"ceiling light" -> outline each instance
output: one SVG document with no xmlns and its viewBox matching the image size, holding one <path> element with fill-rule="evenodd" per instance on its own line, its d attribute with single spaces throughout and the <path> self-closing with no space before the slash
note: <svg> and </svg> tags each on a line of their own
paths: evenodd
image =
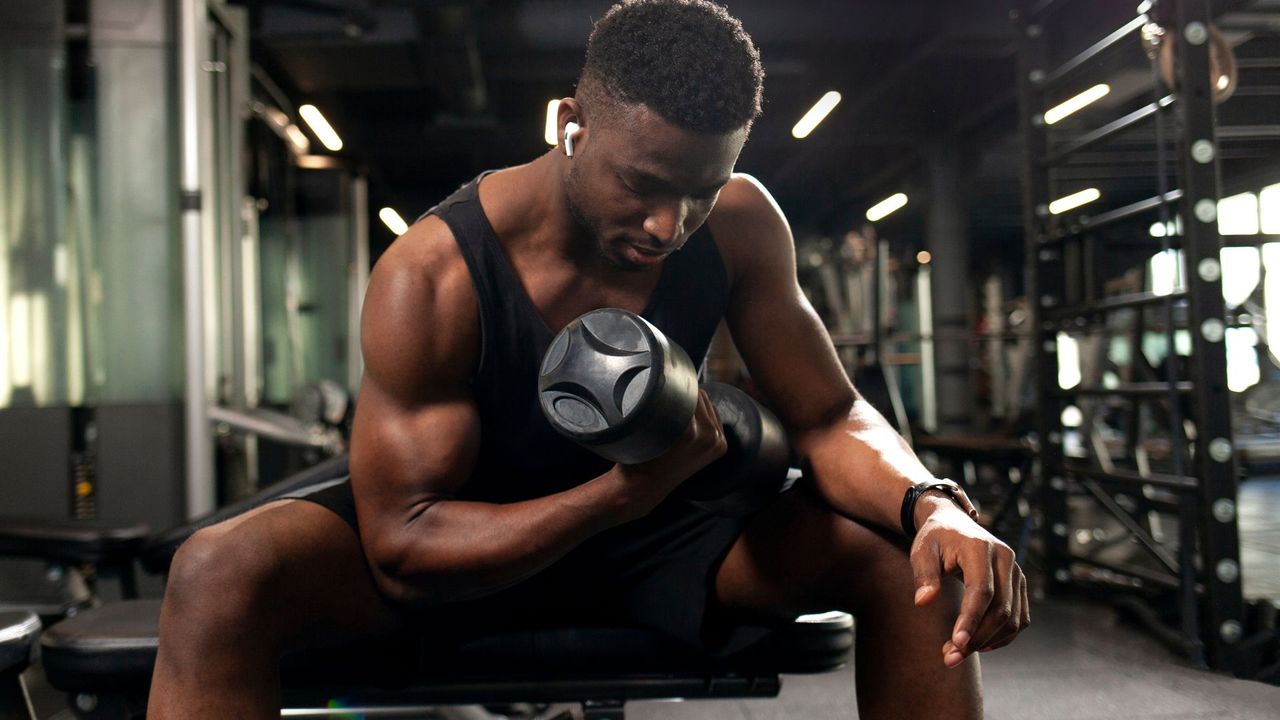
<svg viewBox="0 0 1280 720">
<path fill-rule="evenodd" d="M 342 149 L 343 143 L 341 139 L 319 110 L 313 105 L 307 104 L 299 107 L 299 113 L 324 146 L 331 151 L 336 152 Z"/>
<path fill-rule="evenodd" d="M 1045 112 L 1044 119 L 1045 124 L 1051 125 L 1095 102 L 1110 93 L 1111 89 L 1108 84 L 1098 84 Z"/>
<path fill-rule="evenodd" d="M 1091 188 L 1066 196 L 1054 201 L 1049 204 L 1049 212 L 1054 215 L 1061 214 L 1089 203 L 1098 200 L 1101 196 L 1099 190 L 1095 188 Z"/>
<path fill-rule="evenodd" d="M 378 216 L 387 227 L 397 236 L 404 234 L 408 228 L 407 224 L 399 214 L 393 209 L 389 207 L 384 207 L 379 212 Z"/>
<path fill-rule="evenodd" d="M 342 160 L 336 156 L 330 155 L 303 154 L 295 157 L 295 166 L 302 169 L 311 169 L 315 170 L 332 169 L 341 169 L 343 166 Z"/>
<path fill-rule="evenodd" d="M 558 112 L 559 98 L 548 101 L 547 105 L 544 134 L 544 138 L 546 143 L 551 146 L 558 146 Z"/>
<path fill-rule="evenodd" d="M 286 135 L 298 153 L 306 154 L 309 150 L 310 146 L 309 140 L 300 128 L 293 124 L 288 124 L 284 129 Z"/>
<path fill-rule="evenodd" d="M 871 222 L 876 222 L 886 217 L 906 205 L 908 201 L 907 195 L 901 193 L 896 193 L 875 205 L 866 212 L 866 219 Z"/>
<path fill-rule="evenodd" d="M 792 129 L 792 135 L 797 139 L 802 139 L 808 136 L 816 127 L 835 107 L 841 101 L 841 93 L 834 91 L 829 91 L 818 100 L 813 107 L 808 110 Z"/>
</svg>

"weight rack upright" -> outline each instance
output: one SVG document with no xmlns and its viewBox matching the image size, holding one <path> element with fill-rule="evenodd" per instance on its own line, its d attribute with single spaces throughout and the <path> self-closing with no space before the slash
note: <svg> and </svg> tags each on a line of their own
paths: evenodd
<svg viewBox="0 0 1280 720">
<path fill-rule="evenodd" d="M 1210 77 L 1209 0 L 1164 0 L 1169 19 L 1164 42 L 1176 41 L 1177 89 L 1168 95 L 1153 92 L 1150 104 L 1064 142 L 1052 142 L 1043 116 L 1052 91 L 1067 79 L 1086 75 L 1098 57 L 1125 42 L 1137 42 L 1156 3 L 1143 2 L 1135 18 L 1056 67 L 1048 67 L 1047 17 L 1068 3 L 1058 0 L 1026 0 L 1013 16 L 1019 31 L 1020 128 L 1024 139 L 1023 170 L 1028 291 L 1036 336 L 1037 428 L 1041 454 L 1037 491 L 1047 589 L 1052 593 L 1087 583 L 1080 568 L 1099 570 L 1139 593 L 1161 592 L 1177 606 L 1176 621 L 1165 625 L 1149 613 L 1150 629 L 1194 663 L 1243 675 L 1252 671 L 1240 650 L 1245 631 L 1236 516 L 1237 484 L 1226 373 L 1224 306 L 1216 213 L 1219 190 L 1215 112 Z M 1173 174 L 1177 184 L 1147 199 L 1093 215 L 1051 215 L 1052 173 L 1074 155 L 1140 125 L 1154 122 L 1166 125 L 1177 154 L 1157 185 Z M 1149 216 L 1170 217 L 1179 207 L 1185 224 L 1179 245 L 1185 254 L 1186 290 L 1166 294 L 1139 292 L 1104 298 L 1096 283 L 1081 297 L 1066 285 L 1063 272 L 1068 251 L 1095 259 L 1106 250 L 1098 232 Z M 1172 471 L 1159 473 L 1125 470 L 1066 458 L 1061 413 L 1072 397 L 1115 398 L 1130 404 L 1166 402 Z M 1059 388 L 1057 333 L 1129 314 L 1139 318 L 1149 308 L 1162 309 L 1169 357 L 1166 376 L 1160 381 Z M 1072 552 L 1069 499 L 1087 498 L 1113 517 L 1157 562 L 1157 566 L 1104 562 Z M 1179 541 L 1176 556 L 1112 493 L 1149 494 L 1151 487 L 1176 498 L 1163 507 L 1179 516 Z M 1192 335 L 1192 353 L 1186 377 L 1179 378 L 1173 341 L 1175 320 Z M 1188 396 L 1194 438 L 1188 441 L 1180 413 Z M 1175 247 L 1173 238 L 1165 238 L 1163 248 Z"/>
</svg>

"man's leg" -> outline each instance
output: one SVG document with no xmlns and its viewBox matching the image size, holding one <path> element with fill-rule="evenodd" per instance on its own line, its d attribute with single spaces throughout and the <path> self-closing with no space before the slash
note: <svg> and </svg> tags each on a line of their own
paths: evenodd
<svg viewBox="0 0 1280 720">
<path fill-rule="evenodd" d="M 282 499 L 196 533 L 177 551 L 171 568 L 160 621 L 160 645 L 150 693 L 148 718 L 263 718 L 279 716 L 279 657 L 287 650 L 315 644 L 319 638 L 336 642 L 388 631 L 396 626 L 395 615 L 377 594 L 355 531 L 336 514 L 312 502 Z"/>
<path fill-rule="evenodd" d="M 946 581 L 943 594 L 923 609 L 914 606 L 914 580 L 905 543 L 834 513 L 808 485 L 787 493 L 751 520 L 716 573 L 717 600 L 728 610 L 786 616 L 825 610 L 844 610 L 856 616 L 856 677 L 859 717 L 868 720 L 944 717 L 953 720 L 982 718 L 981 681 L 977 654 L 952 670 L 943 664 L 943 645 L 949 638 L 959 610 L 962 585 L 953 579 Z"/>
</svg>

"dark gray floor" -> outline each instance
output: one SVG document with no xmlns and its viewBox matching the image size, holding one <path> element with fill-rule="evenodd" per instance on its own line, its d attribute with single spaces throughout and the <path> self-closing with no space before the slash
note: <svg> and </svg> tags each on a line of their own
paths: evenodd
<svg viewBox="0 0 1280 720">
<path fill-rule="evenodd" d="M 1280 719 L 1280 687 L 1244 681 L 1188 667 L 1143 632 L 1120 623 L 1111 609 L 1083 601 L 1038 602 L 1034 607 L 1033 624 L 1012 646 L 982 656 L 987 718 L 1002 720 L 1139 720 L 1246 720 Z M 726 702 L 635 703 L 628 706 L 627 717 L 636 720 L 759 720 L 856 718 L 852 668 L 826 675 L 786 677 L 779 699 Z"/>
<path fill-rule="evenodd" d="M 1081 600 L 1036 603 L 1032 625 L 1014 645 L 982 657 L 988 719 L 1096 720 L 1107 719 L 1254 719 L 1280 720 L 1280 687 L 1238 680 L 1189 667 L 1144 632 L 1119 622 L 1111 609 Z M 824 676 L 786 678 L 778 700 L 705 703 L 640 703 L 630 706 L 627 717 L 642 720 L 664 718 L 696 720 L 771 720 L 777 718 L 856 718 L 852 668 Z M 1280 477 L 1259 477 L 1243 481 L 1238 498 L 1243 590 L 1247 598 L 1267 598 L 1280 604 Z"/>
</svg>

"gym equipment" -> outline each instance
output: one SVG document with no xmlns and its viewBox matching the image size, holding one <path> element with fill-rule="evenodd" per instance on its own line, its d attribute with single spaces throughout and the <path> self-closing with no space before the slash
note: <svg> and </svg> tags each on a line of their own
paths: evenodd
<svg viewBox="0 0 1280 720">
<path fill-rule="evenodd" d="M 558 432 L 609 460 L 624 464 L 642 463 L 664 454 L 685 431 L 694 413 L 698 398 L 696 369 L 684 350 L 671 342 L 653 325 L 628 311 L 609 308 L 590 312 L 569 323 L 553 340 L 543 357 L 539 378 L 539 397 L 544 414 Z"/>
<path fill-rule="evenodd" d="M 33 603 L 22 602 L 22 608 L 36 611 L 48 622 L 92 605 L 96 602 L 97 581 L 103 578 L 114 578 L 118 581 L 121 596 L 126 599 L 136 598 L 138 589 L 133 561 L 150 532 L 146 524 L 118 525 L 72 521 L 56 521 L 18 517 L 0 517 L 0 557 L 42 559 L 51 571 L 50 575 L 65 580 L 65 589 L 54 597 L 41 597 Z"/>
<path fill-rule="evenodd" d="M 41 623 L 34 613 L 22 611 L 0 612 L 0 718 L 23 718 L 34 717 L 20 675 L 31 662 L 36 639 L 41 629 Z"/>
<path fill-rule="evenodd" d="M 668 451 L 685 431 L 695 412 L 698 397 L 697 372 L 687 353 L 642 317 L 619 308 L 594 310 L 572 321 L 554 338 L 543 359 L 539 379 L 540 403 L 546 418 L 558 432 L 611 461 L 632 465 L 653 459 Z M 706 390 L 724 424 L 728 450 L 724 456 L 696 474 L 674 493 L 709 512 L 730 517 L 746 517 L 779 492 L 787 478 L 790 452 L 785 433 L 778 419 L 742 391 L 720 383 L 706 383 Z"/>
<path fill-rule="evenodd" d="M 284 702 L 292 715 L 314 717 L 338 712 L 411 715 L 438 706 L 517 702 L 582 703 L 589 719 L 622 719 L 627 699 L 775 697 L 781 688 L 780 673 L 815 673 L 836 670 L 845 664 L 852 646 L 852 618 L 844 613 L 827 613 L 764 626 L 764 640 L 724 659 L 706 656 L 655 631 L 636 627 L 553 627 L 481 634 L 450 651 L 423 652 L 422 639 L 405 633 L 324 650 L 308 650 L 287 656 L 282 664 Z M 50 685 L 66 693 L 72 715 L 82 718 L 141 718 L 158 643 L 159 601 L 131 600 L 85 611 L 46 630 L 41 638 L 42 662 Z M 343 480 L 348 473 L 346 457 L 336 458 L 272 485 L 255 496 L 195 522 L 151 538 L 141 552 L 145 569 L 164 573 L 177 547 L 198 529 L 277 498 L 302 496 Z"/>
</svg>

